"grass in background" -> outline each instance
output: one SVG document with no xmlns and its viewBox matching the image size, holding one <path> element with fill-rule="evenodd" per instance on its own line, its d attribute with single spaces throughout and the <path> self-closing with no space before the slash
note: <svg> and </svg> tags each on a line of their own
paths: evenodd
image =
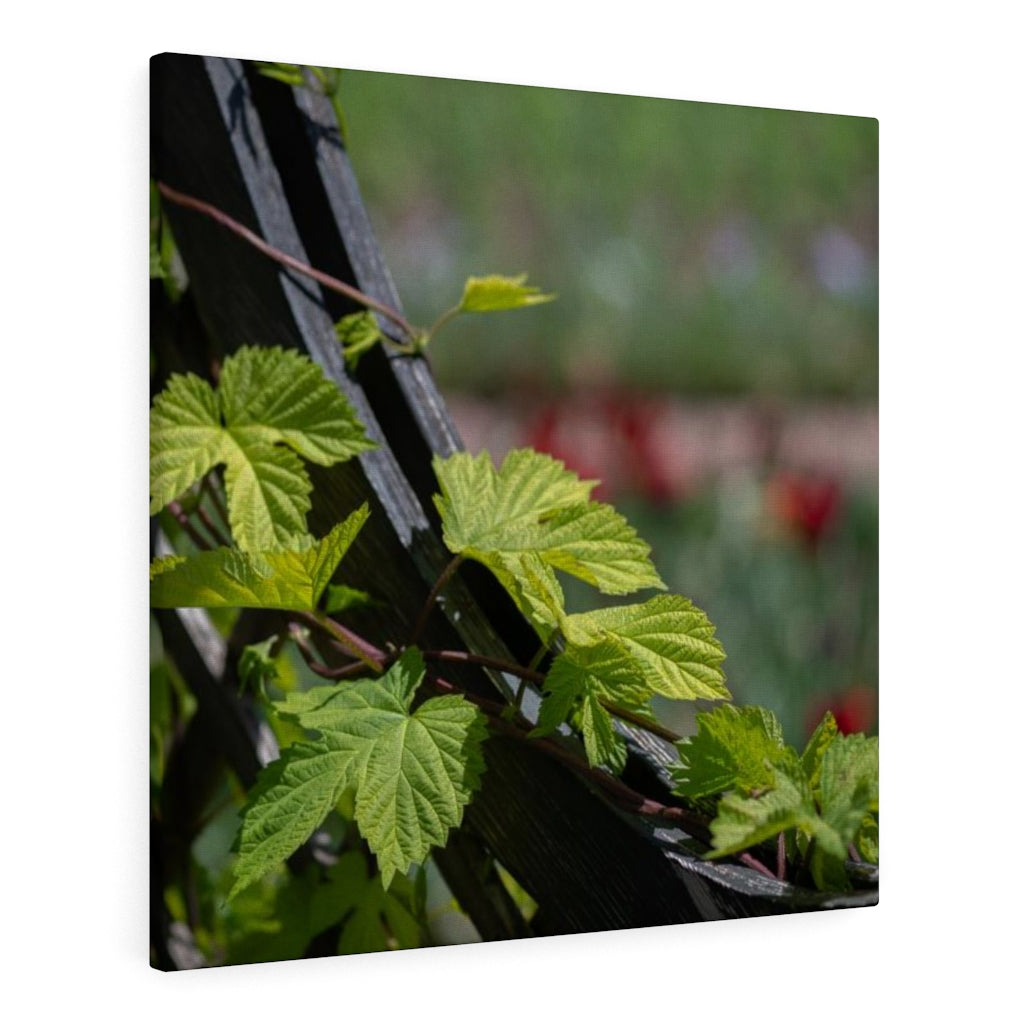
<svg viewBox="0 0 1024 1024">
<path fill-rule="evenodd" d="M 559 295 L 557 303 L 484 321 L 468 317 L 451 328 L 428 353 L 443 391 L 500 396 L 526 420 L 543 396 L 629 390 L 697 400 L 727 396 L 779 404 L 823 400 L 876 406 L 878 389 L 877 294 L 878 126 L 872 119 L 347 71 L 342 82 L 351 154 L 372 220 L 410 319 L 425 323 L 456 300 L 468 275 L 529 272 L 530 282 Z M 716 478 L 669 505 L 617 497 L 615 501 L 650 543 L 670 589 L 689 595 L 709 613 L 726 648 L 729 685 L 738 700 L 766 704 L 779 714 L 787 735 L 799 737 L 828 702 L 850 730 L 877 730 L 878 630 L 878 489 L 840 480 L 838 498 L 812 541 L 799 509 L 783 493 L 802 469 L 754 461 L 741 471 Z M 608 476 L 589 451 L 575 453 L 589 475 Z M 677 729 L 688 731 L 693 710 L 675 708 Z M 590 595 L 569 593 L 579 611 Z"/>
<path fill-rule="evenodd" d="M 459 323 L 430 355 L 442 386 L 494 391 L 515 377 L 568 383 L 597 371 L 631 385 L 691 393 L 751 393 L 776 397 L 838 395 L 873 401 L 877 393 L 877 122 L 871 119 L 350 71 L 343 78 L 351 155 L 377 231 L 403 300 L 414 321 L 428 322 L 455 299 L 469 274 L 529 272 L 531 281 L 560 295 L 556 305 L 481 325 Z"/>
</svg>

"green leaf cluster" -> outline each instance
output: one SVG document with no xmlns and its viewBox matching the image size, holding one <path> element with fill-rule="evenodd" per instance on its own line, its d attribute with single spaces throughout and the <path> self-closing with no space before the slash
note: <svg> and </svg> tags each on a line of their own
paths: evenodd
<svg viewBox="0 0 1024 1024">
<path fill-rule="evenodd" d="M 464 453 L 433 461 L 441 493 L 434 499 L 442 520 L 444 541 L 452 552 L 487 565 L 546 643 L 559 634 L 565 642 L 547 677 L 536 735 L 548 735 L 568 720 L 581 732 L 589 762 L 621 770 L 625 761 L 625 745 L 613 727 L 611 713 L 617 708 L 650 716 L 649 699 L 656 693 L 675 699 L 728 698 L 721 666 L 725 655 L 706 616 L 685 598 L 665 594 L 641 604 L 619 605 L 584 614 L 568 615 L 556 570 L 568 573 L 609 594 L 626 594 L 642 588 L 666 588 L 650 559 L 650 549 L 623 517 L 607 505 L 589 499 L 593 481 L 582 481 L 560 461 L 528 449 L 511 451 L 497 471 L 486 451 L 475 457 Z"/>
<path fill-rule="evenodd" d="M 672 768 L 676 794 L 693 802 L 717 795 L 717 812 L 711 826 L 712 858 L 739 853 L 784 833 L 789 851 L 801 857 L 818 889 L 842 890 L 850 887 L 844 867 L 851 843 L 865 860 L 878 863 L 878 737 L 839 734 L 834 717 L 827 712 L 801 755 L 785 743 L 776 716 L 764 708 L 726 705 L 697 716 L 697 734 L 677 744 L 681 761 Z"/>
<path fill-rule="evenodd" d="M 313 832 L 346 792 L 354 792 L 355 822 L 377 859 L 385 889 L 394 876 L 424 861 L 433 846 L 445 845 L 450 828 L 457 827 L 485 768 L 480 747 L 486 735 L 482 713 L 458 694 L 432 698 L 412 709 L 413 697 L 424 675 L 422 656 L 412 647 L 382 677 L 294 693 L 278 705 L 279 714 L 318 734 L 315 739 L 295 743 L 264 770 L 249 797 L 238 839 L 233 896 L 289 857 Z"/>
<path fill-rule="evenodd" d="M 327 467 L 373 448 L 348 401 L 315 363 L 297 352 L 278 348 L 243 348 L 225 360 L 216 389 L 193 374 L 174 374 L 154 401 L 150 416 L 150 514 L 155 514 L 199 481 L 216 466 L 223 464 L 229 524 L 235 542 L 242 551 L 263 552 L 288 549 L 306 538 L 306 519 L 312 487 L 302 459 Z"/>
</svg>

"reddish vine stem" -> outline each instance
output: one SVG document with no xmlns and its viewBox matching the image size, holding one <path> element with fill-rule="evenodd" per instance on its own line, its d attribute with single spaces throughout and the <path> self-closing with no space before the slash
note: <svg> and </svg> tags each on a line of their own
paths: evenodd
<svg viewBox="0 0 1024 1024">
<path fill-rule="evenodd" d="M 530 743 L 585 777 L 603 790 L 623 808 L 637 814 L 677 822 L 698 839 L 710 843 L 709 825 L 705 818 L 685 808 L 665 805 L 634 790 L 614 776 L 592 766 L 553 740 L 545 737 L 528 737 L 534 726 L 519 714 L 512 720 L 504 718 L 505 705 L 463 690 L 444 679 L 433 675 L 427 677 L 434 687 L 444 693 L 459 693 L 485 712 L 492 727 L 518 740 Z"/>
<path fill-rule="evenodd" d="M 543 682 L 545 678 L 544 674 L 504 660 L 457 650 L 427 650 L 422 652 L 424 659 L 445 662 L 459 662 L 476 664 L 496 669 L 511 675 L 539 684 Z"/>
<path fill-rule="evenodd" d="M 225 529 L 230 533 L 230 521 L 224 500 L 219 488 L 220 482 L 219 477 L 215 485 L 213 475 L 209 474 L 203 478 L 202 487 L 209 496 L 211 501 L 218 516 Z"/>
<path fill-rule="evenodd" d="M 305 623 L 326 633 L 339 649 L 357 659 L 378 674 L 383 672 L 387 656 L 385 652 L 323 613 L 295 612 L 294 614 Z"/>
<path fill-rule="evenodd" d="M 752 855 L 746 852 L 742 852 L 737 855 L 739 860 L 748 867 L 766 876 L 774 881 L 778 880 L 775 874 L 756 858 Z"/>
<path fill-rule="evenodd" d="M 197 514 L 209 533 L 214 539 L 216 543 L 223 547 L 231 547 L 231 540 L 227 537 L 224 534 L 202 506 L 198 505 L 196 510 Z"/>
<path fill-rule="evenodd" d="M 165 198 L 178 205 L 206 215 L 228 229 L 274 261 L 313 279 L 325 287 L 380 313 L 394 323 L 411 341 L 417 334 L 415 328 L 396 311 L 386 304 L 374 299 L 345 282 L 312 267 L 272 246 L 254 232 L 211 204 L 176 190 L 161 182 L 157 182 L 157 188 Z"/>
<path fill-rule="evenodd" d="M 777 877 L 780 881 L 784 881 L 786 876 L 786 850 L 785 833 L 780 832 L 777 841 Z"/>
<path fill-rule="evenodd" d="M 410 646 L 416 644 L 425 627 L 438 596 L 447 584 L 463 560 L 463 555 L 457 554 L 449 562 L 435 582 L 425 601 L 414 627 L 409 643 Z"/>
<path fill-rule="evenodd" d="M 207 538 L 200 534 L 191 521 L 189 516 L 178 501 L 174 500 L 168 503 L 167 507 L 172 515 L 199 550 L 204 551 L 210 550 L 212 546 Z"/>
<path fill-rule="evenodd" d="M 363 661 L 356 660 L 339 667 L 331 667 L 317 660 L 315 652 L 302 634 L 302 628 L 295 623 L 291 623 L 289 629 L 290 634 L 306 664 L 314 673 L 322 678 L 333 680 L 344 679 L 368 668 Z"/>
</svg>

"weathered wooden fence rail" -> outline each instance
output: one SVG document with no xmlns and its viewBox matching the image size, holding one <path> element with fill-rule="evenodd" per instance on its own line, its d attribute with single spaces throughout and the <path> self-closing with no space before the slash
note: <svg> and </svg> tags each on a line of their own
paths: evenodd
<svg viewBox="0 0 1024 1024">
<path fill-rule="evenodd" d="M 309 528 L 319 535 L 367 499 L 372 516 L 345 562 L 348 583 L 371 590 L 390 606 L 372 625 L 374 637 L 398 642 L 407 637 L 431 585 L 448 561 L 430 496 L 437 489 L 429 460 L 462 447 L 425 359 L 386 354 L 380 345 L 363 358 L 355 375 L 346 371 L 332 324 L 358 306 L 268 259 L 200 213 L 169 204 L 165 208 L 190 280 L 187 301 L 171 309 L 153 292 L 153 341 L 162 368 L 198 371 L 242 345 L 291 346 L 310 355 L 347 396 L 380 448 L 335 468 L 311 468 L 315 487 Z M 799 890 L 740 867 L 702 862 L 690 837 L 623 811 L 584 778 L 529 745 L 501 735 L 489 739 L 483 788 L 467 809 L 463 828 L 435 858 L 453 892 L 485 940 L 635 927 L 875 903 L 877 889 L 839 898 Z M 152 177 L 214 205 L 278 248 L 399 309 L 396 291 L 374 239 L 329 102 L 311 90 L 269 81 L 239 60 L 163 54 L 152 61 Z M 154 831 L 154 944 L 161 967 L 185 966 L 165 934 L 167 920 L 158 894 L 175 867 L 202 776 L 225 764 L 247 788 L 260 764 L 276 754 L 269 732 L 234 684 L 234 664 L 251 615 L 225 646 L 196 613 L 162 612 L 157 617 L 165 647 L 192 688 L 200 708 L 190 760 L 169 766 L 163 818 Z M 529 662 L 538 640 L 490 575 L 468 563 L 448 590 L 444 610 L 433 615 L 423 641 L 433 647 L 465 646 L 479 653 Z M 632 744 L 627 779 L 660 800 L 668 795 L 658 769 L 667 756 L 662 740 L 627 729 Z M 530 925 L 525 923 L 492 868 L 492 855 L 514 875 L 540 906 Z M 453 681 L 482 695 L 493 694 L 498 680 L 477 666 L 452 666 Z"/>
</svg>

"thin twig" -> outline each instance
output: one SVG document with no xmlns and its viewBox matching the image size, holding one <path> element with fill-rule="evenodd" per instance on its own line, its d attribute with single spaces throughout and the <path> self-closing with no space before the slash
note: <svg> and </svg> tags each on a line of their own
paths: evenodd
<svg viewBox="0 0 1024 1024">
<path fill-rule="evenodd" d="M 275 261 L 317 281 L 325 287 L 380 313 L 397 325 L 410 340 L 418 335 L 415 329 L 396 311 L 386 304 L 372 298 L 349 284 L 310 266 L 272 246 L 255 233 L 213 205 L 178 191 L 161 182 L 157 182 L 157 188 L 164 197 L 176 204 L 206 215 L 248 242 L 262 253 Z"/>
<path fill-rule="evenodd" d="M 463 560 L 463 555 L 457 553 L 447 565 L 438 578 L 427 597 L 416 622 L 409 642 L 410 646 L 417 643 L 425 627 L 438 596 L 449 581 Z"/>
<path fill-rule="evenodd" d="M 780 831 L 777 841 L 777 877 L 780 881 L 784 881 L 786 877 L 786 848 L 785 833 Z"/>
</svg>

